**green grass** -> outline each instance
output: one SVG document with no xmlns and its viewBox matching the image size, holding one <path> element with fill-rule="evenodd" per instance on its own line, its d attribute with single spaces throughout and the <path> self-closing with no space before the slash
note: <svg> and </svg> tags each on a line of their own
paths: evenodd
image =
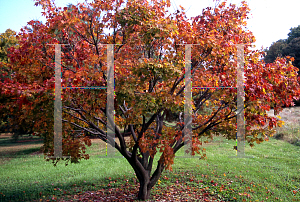
<svg viewBox="0 0 300 202">
<path fill-rule="evenodd" d="M 245 200 L 248 201 L 262 201 L 267 199 L 270 201 L 287 201 L 300 200 L 300 174 L 300 152 L 299 147 L 289 144 L 289 143 L 271 138 L 270 141 L 257 145 L 253 148 L 246 145 L 245 152 L 247 156 L 251 156 L 254 158 L 229 158 L 235 155 L 235 151 L 231 151 L 235 141 L 229 141 L 219 138 L 214 145 L 207 147 L 207 161 L 188 159 L 179 159 L 175 164 L 176 168 L 190 169 L 189 173 L 195 177 L 192 183 L 202 180 L 202 186 L 208 186 L 211 193 L 218 194 L 228 200 L 235 198 L 239 201 Z M 223 191 L 219 191 L 222 186 L 228 187 Z M 293 194 L 292 190 L 298 190 L 297 194 Z M 218 186 L 212 186 L 211 180 Z M 201 174 L 205 174 L 208 176 L 203 178 Z"/>
<path fill-rule="evenodd" d="M 199 191 L 208 193 L 226 201 L 300 201 L 300 147 L 281 140 L 270 138 L 270 141 L 257 145 L 253 149 L 246 145 L 245 150 L 246 155 L 254 157 L 255 158 L 231 158 L 231 156 L 236 156 L 236 152 L 232 149 L 236 141 L 229 141 L 219 137 L 211 143 L 205 146 L 207 155 L 207 160 L 201 160 L 197 157 L 193 158 L 175 158 L 173 168 L 173 172 L 166 171 L 162 174 L 159 185 L 155 186 L 151 193 L 154 196 L 170 191 L 170 187 L 174 185 L 188 187 L 191 191 L 195 188 Z M 70 199 L 76 194 L 80 194 L 86 191 L 95 191 L 115 187 L 122 187 L 126 182 L 134 185 L 135 177 L 133 170 L 124 158 L 99 158 L 100 155 L 105 156 L 105 144 L 97 142 L 88 149 L 88 153 L 92 155 L 89 160 L 84 160 L 77 164 L 71 164 L 65 167 L 64 163 L 59 163 L 57 167 L 52 166 L 51 162 L 46 162 L 41 154 L 37 155 L 31 155 L 30 152 L 36 151 L 36 149 L 31 150 L 27 148 L 14 153 L 12 157 L 5 156 L 1 159 L 0 186 L 0 201 L 31 201 L 41 199 L 53 201 L 60 198 Z M 0 144 L 2 146 L 8 143 L 8 139 L 2 138 Z M 183 156 L 183 150 L 182 150 L 175 156 Z"/>
<path fill-rule="evenodd" d="M 42 154 L 38 155 L 28 155 L 25 157 L 17 154 L 12 158 L 1 165 L 0 183 L 0 201 L 10 200 L 14 201 L 21 200 L 30 201 L 34 199 L 42 198 L 51 200 L 54 194 L 54 198 L 61 196 L 62 194 L 69 195 L 74 194 L 86 190 L 97 190 L 106 177 L 110 177 L 114 178 L 122 176 L 122 173 L 129 173 L 131 169 L 124 159 L 116 158 L 111 159 L 94 156 L 89 160 L 84 160 L 78 164 L 72 164 L 66 167 L 62 162 L 55 167 L 50 163 L 45 161 Z M 99 152 L 96 144 L 89 149 L 89 153 L 93 154 Z"/>
</svg>

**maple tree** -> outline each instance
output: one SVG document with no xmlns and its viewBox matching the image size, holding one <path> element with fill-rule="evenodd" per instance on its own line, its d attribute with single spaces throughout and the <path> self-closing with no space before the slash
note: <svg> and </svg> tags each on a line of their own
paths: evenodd
<svg viewBox="0 0 300 202">
<path fill-rule="evenodd" d="M 265 112 L 273 106 L 277 114 L 283 105 L 293 105 L 293 99 L 299 99 L 300 94 L 297 79 L 297 68 L 292 65 L 293 58 L 279 58 L 273 63 L 265 64 L 261 59 L 263 52 L 249 49 L 255 39 L 251 32 L 245 29 L 249 9 L 246 2 L 242 2 L 240 7 L 220 1 L 215 8 L 204 9 L 201 15 L 188 19 L 183 8 L 169 14 L 170 0 L 154 0 L 150 2 L 143 0 L 96 0 L 91 3 L 80 3 L 63 8 L 57 7 L 51 0 L 36 0 L 35 4 L 43 7 L 47 22 L 31 21 L 17 36 L 19 47 L 10 49 L 9 62 L 1 62 L 0 66 L 6 66 L 14 72 L 12 78 L 1 81 L 1 95 L 11 96 L 10 104 L 6 106 L 4 112 L 20 112 L 19 121 L 34 122 L 34 131 L 45 138 L 44 151 L 49 161 L 54 153 L 53 124 L 55 52 L 53 47 L 47 44 L 70 44 L 62 46 L 62 86 L 107 86 L 107 61 L 106 46 L 100 44 L 119 44 L 114 47 L 115 83 L 115 120 L 114 131 L 118 142 L 109 141 L 105 131 L 108 124 L 106 109 L 106 89 L 82 89 L 68 88 L 62 90 L 63 114 L 63 134 L 62 147 L 64 156 L 71 156 L 71 163 L 90 158 L 85 152 L 86 146 L 91 146 L 91 140 L 81 132 L 86 131 L 113 146 L 120 152 L 133 168 L 140 183 L 138 199 L 148 199 L 152 189 L 165 169 L 172 169 L 175 153 L 190 141 L 185 135 L 182 115 L 184 111 L 185 69 L 185 46 L 180 44 L 199 44 L 192 47 L 192 86 L 220 87 L 225 86 L 236 86 L 237 49 L 236 44 L 247 44 L 244 48 L 246 141 L 252 146 L 265 140 L 274 133 L 274 128 L 282 123 L 277 118 L 269 117 Z M 236 89 L 214 88 L 210 89 L 192 88 L 192 132 L 191 149 L 192 155 L 201 154 L 205 158 L 205 152 L 202 148 L 203 138 L 221 134 L 228 139 L 236 139 L 237 94 Z M 166 114 L 171 112 L 178 115 L 175 127 L 165 122 Z M 154 155 L 161 155 L 153 172 Z M 126 139 L 122 129 L 130 133 Z M 61 159 L 52 159 L 55 165 Z M 250 130 L 254 125 L 259 128 Z"/>
</svg>

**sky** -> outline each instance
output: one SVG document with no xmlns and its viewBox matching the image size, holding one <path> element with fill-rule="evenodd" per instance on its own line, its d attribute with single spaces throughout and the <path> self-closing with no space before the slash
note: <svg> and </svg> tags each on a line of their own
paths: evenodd
<svg viewBox="0 0 300 202">
<path fill-rule="evenodd" d="M 246 0 L 251 10 L 251 15 L 248 21 L 248 29 L 252 31 L 257 41 L 255 42 L 256 48 L 260 49 L 261 47 L 266 48 L 270 46 L 274 42 L 280 39 L 286 39 L 291 27 L 297 27 L 300 23 L 299 11 L 300 1 L 298 0 L 287 0 L 283 1 L 267 0 Z M 40 20 L 45 22 L 45 18 L 41 14 L 43 8 L 34 6 L 34 0 L 0 0 L 0 33 L 2 33 L 9 28 L 17 32 L 31 20 Z M 180 5 L 187 9 L 186 13 L 188 17 L 193 17 L 201 14 L 203 8 L 215 6 L 213 0 L 171 0 L 172 3 L 171 10 L 175 9 Z M 70 3 L 82 2 L 82 0 L 56 0 L 57 6 L 63 7 Z M 240 5 L 241 0 L 227 0 L 228 3 L 232 3 Z"/>
</svg>

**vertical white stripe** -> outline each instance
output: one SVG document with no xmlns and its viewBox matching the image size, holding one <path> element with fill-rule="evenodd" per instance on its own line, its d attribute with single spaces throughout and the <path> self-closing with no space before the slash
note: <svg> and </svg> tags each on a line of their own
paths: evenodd
<svg viewBox="0 0 300 202">
<path fill-rule="evenodd" d="M 185 87 L 184 94 L 185 92 L 184 112 L 184 138 L 185 146 L 184 144 L 185 157 L 191 157 L 192 155 L 192 115 L 191 117 L 192 111 L 192 102 L 191 104 L 192 98 L 192 93 L 191 88 L 192 90 L 191 79 L 191 44 L 186 44 L 185 47 Z M 187 145 L 188 140 L 190 140 L 190 141 Z M 187 152 L 188 150 L 189 154 Z"/>
<path fill-rule="evenodd" d="M 55 94 L 54 115 L 54 158 L 62 158 L 62 110 L 61 89 L 61 44 L 55 44 Z"/>
<path fill-rule="evenodd" d="M 115 133 L 114 112 L 114 44 L 107 44 L 107 106 L 106 110 L 107 118 L 107 136 L 108 142 L 114 143 L 112 147 L 110 144 L 107 144 L 107 156 L 110 157 L 114 157 L 115 153 L 115 145 L 114 147 L 115 141 Z"/>
<path fill-rule="evenodd" d="M 244 87 L 244 45 L 239 44 L 238 46 L 237 44 L 237 153 L 238 157 L 241 157 L 245 155 L 244 150 L 245 152 L 245 132 L 244 103 L 245 96 Z"/>
</svg>

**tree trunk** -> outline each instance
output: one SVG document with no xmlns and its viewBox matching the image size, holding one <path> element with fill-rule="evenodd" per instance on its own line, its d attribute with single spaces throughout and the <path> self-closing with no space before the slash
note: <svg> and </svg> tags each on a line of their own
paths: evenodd
<svg viewBox="0 0 300 202">
<path fill-rule="evenodd" d="M 140 185 L 138 195 L 138 200 L 145 200 L 149 199 L 150 195 L 151 187 L 149 186 L 150 182 L 150 180 L 148 179 L 142 179 L 144 180 L 140 180 Z"/>
<path fill-rule="evenodd" d="M 151 190 L 155 185 L 159 178 L 162 172 L 163 168 L 163 166 L 159 163 L 158 167 L 157 168 L 153 174 L 151 178 L 148 172 L 152 172 L 150 170 L 145 172 L 145 169 L 144 172 L 136 172 L 136 174 L 140 184 L 138 195 L 138 200 L 146 200 L 150 198 L 150 194 Z"/>
</svg>

